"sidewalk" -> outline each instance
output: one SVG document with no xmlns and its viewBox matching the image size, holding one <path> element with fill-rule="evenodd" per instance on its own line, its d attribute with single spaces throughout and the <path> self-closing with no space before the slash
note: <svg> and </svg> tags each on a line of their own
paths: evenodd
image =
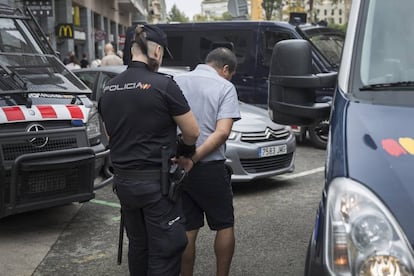
<svg viewBox="0 0 414 276">
<path fill-rule="evenodd" d="M 16 215 L 0 219 L 0 275 L 15 276 L 28 276 L 32 275 L 36 268 L 42 261 L 66 226 L 78 211 L 82 205 L 80 204 L 72 204 L 64 206 Z"/>
</svg>

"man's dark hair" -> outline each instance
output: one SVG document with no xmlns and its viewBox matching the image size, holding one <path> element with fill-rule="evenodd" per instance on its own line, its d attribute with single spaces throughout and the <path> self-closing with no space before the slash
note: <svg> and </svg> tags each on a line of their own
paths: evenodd
<svg viewBox="0 0 414 276">
<path fill-rule="evenodd" d="M 235 55 L 232 51 L 225 47 L 220 47 L 215 49 L 208 53 L 206 57 L 205 62 L 207 64 L 211 64 L 216 67 L 218 68 L 222 68 L 223 66 L 228 65 L 229 69 L 230 72 L 234 72 L 236 70 L 237 64 L 237 59 Z"/>
</svg>

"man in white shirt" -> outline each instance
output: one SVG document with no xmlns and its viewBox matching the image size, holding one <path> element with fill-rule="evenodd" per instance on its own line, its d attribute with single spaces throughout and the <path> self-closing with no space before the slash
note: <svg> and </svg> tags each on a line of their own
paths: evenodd
<svg viewBox="0 0 414 276">
<path fill-rule="evenodd" d="M 240 119 L 239 104 L 236 89 L 230 81 L 236 70 L 237 60 L 233 52 L 226 48 L 216 48 L 207 55 L 205 64 L 200 64 L 192 71 L 174 78 L 185 96 L 196 118 L 200 128 L 200 135 L 197 141 L 195 154 L 190 158 L 180 158 L 179 162 L 189 173 L 183 187 L 182 200 L 188 243 L 182 258 L 181 269 L 181 276 L 192 276 L 195 257 L 196 240 L 199 229 L 204 226 L 204 215 L 211 230 L 216 231 L 215 247 L 217 276 L 224 276 L 229 274 L 232 259 L 235 245 L 233 196 L 231 184 L 231 173 L 225 165 L 225 143 L 231 131 L 234 120 Z"/>
<path fill-rule="evenodd" d="M 102 58 L 100 66 L 121 65 L 123 65 L 123 60 L 118 56 L 117 56 L 111 43 L 107 43 L 104 48 L 105 55 L 106 56 Z"/>
</svg>

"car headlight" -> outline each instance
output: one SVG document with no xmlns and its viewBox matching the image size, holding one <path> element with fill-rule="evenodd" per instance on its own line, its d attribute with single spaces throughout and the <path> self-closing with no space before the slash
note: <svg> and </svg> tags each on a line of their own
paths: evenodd
<svg viewBox="0 0 414 276">
<path fill-rule="evenodd" d="M 231 132 L 229 136 L 228 135 L 228 140 L 235 140 L 237 137 L 239 133 L 240 132 L 232 131 Z"/>
<path fill-rule="evenodd" d="M 346 178 L 336 178 L 330 185 L 327 197 L 327 202 L 325 234 L 325 260 L 329 271 L 334 275 L 414 275 L 414 257 L 411 247 L 399 225 L 391 213 L 377 197 L 368 189 L 359 183 Z"/>
<path fill-rule="evenodd" d="M 87 130 L 87 136 L 91 144 L 91 145 L 95 145 L 99 143 L 100 141 L 101 132 L 100 125 L 100 117 L 95 106 L 94 106 L 90 109 L 88 121 L 86 126 Z"/>
<path fill-rule="evenodd" d="M 292 126 L 287 125 L 283 128 L 286 128 L 284 129 L 290 132 L 292 131 Z"/>
</svg>

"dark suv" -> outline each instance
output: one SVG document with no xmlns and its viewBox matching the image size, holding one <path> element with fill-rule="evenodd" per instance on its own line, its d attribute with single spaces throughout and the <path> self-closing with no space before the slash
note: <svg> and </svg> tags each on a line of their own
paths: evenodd
<svg viewBox="0 0 414 276">
<path fill-rule="evenodd" d="M 217 46 L 224 46 L 232 48 L 238 59 L 237 73 L 231 78 L 237 89 L 239 98 L 243 102 L 266 107 L 268 96 L 269 74 L 269 66 L 273 47 L 278 41 L 289 39 L 306 39 L 312 41 L 313 61 L 314 73 L 327 72 L 338 66 L 345 34 L 340 31 L 324 26 L 310 24 L 297 26 L 284 22 L 262 21 L 225 21 L 221 22 L 206 22 L 171 24 L 161 24 L 157 25 L 167 33 L 168 44 L 174 58 L 166 56 L 163 62 L 164 66 L 189 66 L 192 70 L 198 63 L 203 63 L 207 53 Z"/>
</svg>

